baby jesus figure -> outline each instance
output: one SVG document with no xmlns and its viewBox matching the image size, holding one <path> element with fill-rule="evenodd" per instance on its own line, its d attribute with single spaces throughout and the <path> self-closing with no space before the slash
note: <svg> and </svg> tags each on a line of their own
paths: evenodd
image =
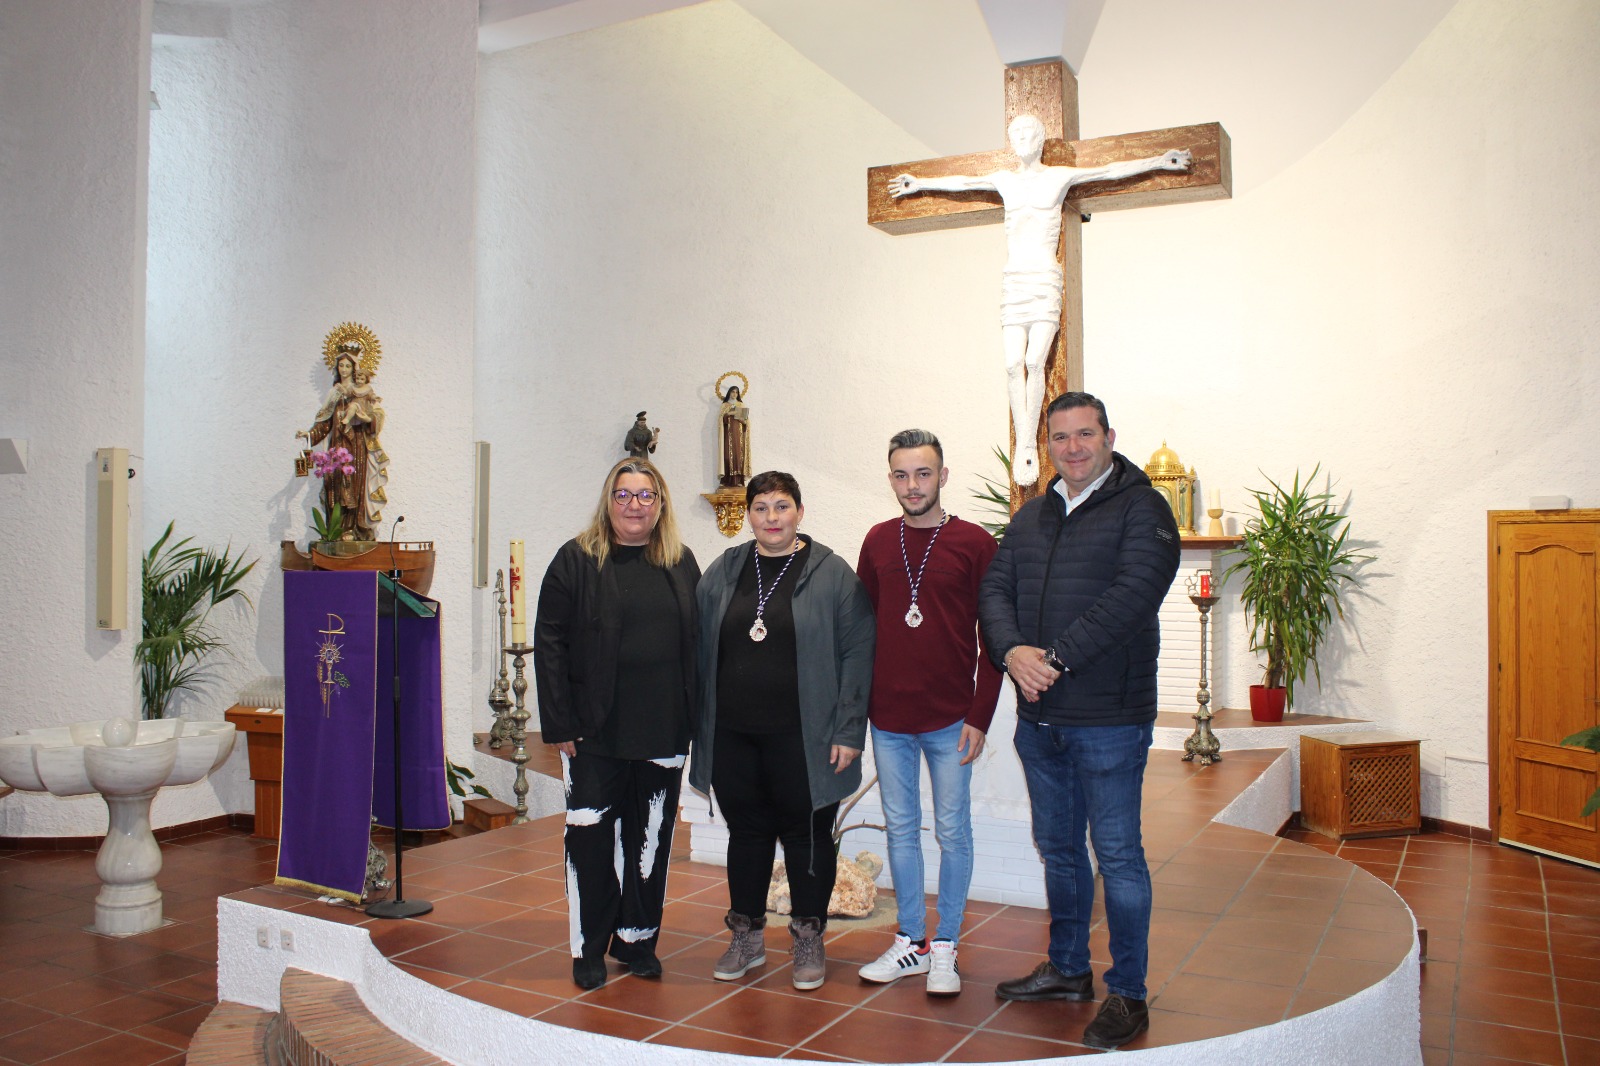
<svg viewBox="0 0 1600 1066">
<path fill-rule="evenodd" d="M 348 405 L 341 422 L 347 427 L 351 427 L 357 423 L 371 423 L 372 427 L 371 432 L 375 435 L 380 434 L 384 417 L 384 412 L 380 405 L 382 398 L 376 394 L 370 383 L 370 376 L 359 368 L 355 370 L 353 384 L 347 388 Z"/>
</svg>

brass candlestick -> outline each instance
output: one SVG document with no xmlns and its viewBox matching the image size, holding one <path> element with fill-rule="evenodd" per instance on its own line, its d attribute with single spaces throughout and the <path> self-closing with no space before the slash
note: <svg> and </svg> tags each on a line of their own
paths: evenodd
<svg viewBox="0 0 1600 1066">
<path fill-rule="evenodd" d="M 1202 583 L 1192 577 L 1190 581 L 1191 590 L 1189 597 L 1199 610 L 1201 630 L 1200 651 L 1200 679 L 1196 696 L 1198 708 L 1193 716 L 1197 724 L 1194 733 L 1185 741 L 1183 761 L 1195 761 L 1202 767 L 1221 760 L 1221 743 L 1211 730 L 1212 715 L 1209 705 L 1211 697 L 1208 673 L 1208 635 L 1209 613 L 1219 598 L 1212 591 L 1209 572 L 1205 572 L 1206 580 Z M 1199 585 L 1204 594 L 1194 589 L 1194 585 Z"/>
<path fill-rule="evenodd" d="M 499 645 L 499 677 L 494 681 L 488 700 L 494 716 L 494 722 L 489 735 L 489 745 L 493 750 L 502 747 L 510 737 L 512 733 L 510 688 L 506 662 L 506 635 L 507 599 L 504 587 L 504 570 L 496 570 L 495 597 L 498 604 Z"/>
<path fill-rule="evenodd" d="M 525 696 L 528 686 L 525 675 L 526 657 L 533 649 L 533 645 L 521 644 L 510 644 L 503 650 L 513 656 L 514 679 L 512 685 L 515 701 L 514 709 L 511 715 L 512 729 L 510 738 L 514 746 L 512 760 L 516 767 L 513 789 L 516 799 L 516 813 L 511 824 L 521 824 L 529 821 L 526 797 L 529 790 L 526 768 L 529 757 L 526 745 L 526 725 L 530 716 L 525 705 Z"/>
</svg>

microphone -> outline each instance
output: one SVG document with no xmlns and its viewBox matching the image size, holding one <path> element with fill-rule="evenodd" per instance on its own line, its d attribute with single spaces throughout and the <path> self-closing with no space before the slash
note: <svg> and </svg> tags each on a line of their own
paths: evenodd
<svg viewBox="0 0 1600 1066">
<path fill-rule="evenodd" d="M 405 521 L 405 517 L 402 515 L 396 518 L 391 527 L 391 533 L 390 540 L 393 541 L 395 532 L 398 526 Z"/>
</svg>

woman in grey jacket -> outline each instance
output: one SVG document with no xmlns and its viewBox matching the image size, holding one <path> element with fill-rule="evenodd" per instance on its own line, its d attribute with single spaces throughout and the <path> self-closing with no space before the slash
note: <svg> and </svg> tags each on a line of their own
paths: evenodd
<svg viewBox="0 0 1600 1066">
<path fill-rule="evenodd" d="M 771 470 L 753 477 L 746 488 L 747 512 L 755 541 L 730 549 L 708 568 L 699 586 L 701 702 L 690 774 L 691 786 L 711 794 L 727 823 L 731 945 L 713 969 L 717 980 L 734 980 L 764 962 L 765 903 L 778 841 L 783 843 L 792 904 L 793 986 L 803 990 L 821 986 L 826 972 L 822 938 L 837 867 L 831 831 L 839 802 L 859 788 L 874 648 L 874 617 L 870 601 L 850 566 L 824 545 L 797 534 L 803 510 L 799 485 L 791 475 Z"/>
</svg>

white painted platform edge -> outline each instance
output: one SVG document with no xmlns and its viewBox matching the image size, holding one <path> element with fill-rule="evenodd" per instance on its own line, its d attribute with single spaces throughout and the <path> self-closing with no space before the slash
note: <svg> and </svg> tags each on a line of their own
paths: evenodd
<svg viewBox="0 0 1600 1066">
<path fill-rule="evenodd" d="M 274 1011 L 279 1010 L 278 991 L 283 969 L 292 966 L 349 982 L 380 1021 L 408 1041 L 459 1066 L 523 1066 L 530 1061 L 579 1061 L 607 1066 L 710 1063 L 728 1066 L 768 1060 L 637 1042 L 526 1019 L 447 992 L 390 964 L 373 946 L 365 930 L 226 898 L 219 900 L 219 999 Z M 1277 1066 L 1285 1062 L 1315 1062 L 1329 1066 L 1366 1066 L 1371 1063 L 1420 1064 L 1420 969 L 1415 937 L 1413 951 L 1399 967 L 1380 982 L 1349 999 L 1295 1019 L 1210 1040 L 1125 1053 L 1130 1062 L 1192 1066 Z M 293 933 L 295 951 L 279 949 L 283 930 Z M 258 947 L 256 932 L 268 928 L 270 949 Z"/>
</svg>

